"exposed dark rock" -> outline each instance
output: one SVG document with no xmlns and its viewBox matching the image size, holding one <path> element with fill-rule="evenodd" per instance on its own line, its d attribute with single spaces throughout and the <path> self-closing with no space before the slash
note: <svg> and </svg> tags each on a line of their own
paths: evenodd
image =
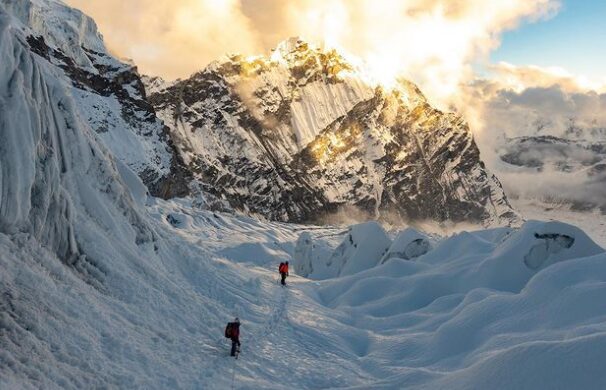
<svg viewBox="0 0 606 390">
<path fill-rule="evenodd" d="M 167 198 L 189 195 L 189 185 L 191 178 L 169 135 L 168 130 L 156 116 L 154 107 L 148 102 L 143 84 L 136 67 L 118 62 L 106 54 L 82 47 L 93 67 L 89 68 L 78 66 L 75 61 L 60 50 L 47 45 L 43 36 L 30 36 L 26 38 L 31 50 L 63 70 L 75 88 L 81 89 L 104 97 L 115 96 L 119 103 L 120 109 L 119 115 L 135 134 L 143 140 L 147 138 L 157 143 L 157 156 L 170 154 L 169 172 L 162 174 L 156 165 L 139 163 L 144 168 L 134 169 L 148 187 L 152 195 Z M 101 134 L 113 131 L 111 123 L 105 118 L 97 118 L 92 126 L 95 131 Z M 113 114 L 108 111 L 107 115 Z"/>
</svg>

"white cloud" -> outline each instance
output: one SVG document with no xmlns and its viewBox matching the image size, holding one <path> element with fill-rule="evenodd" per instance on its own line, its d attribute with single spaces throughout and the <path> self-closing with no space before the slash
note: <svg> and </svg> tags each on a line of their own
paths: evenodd
<svg viewBox="0 0 606 390">
<path fill-rule="evenodd" d="M 201 69 L 211 61 L 229 53 L 254 54 L 262 50 L 257 34 L 250 19 L 243 14 L 240 2 L 236 0 L 107 0 L 100 1 L 80 0 L 66 0 L 67 3 L 84 11 L 96 20 L 109 48 L 119 56 L 132 58 L 143 72 L 168 78 L 186 77 L 191 73 Z"/>
<path fill-rule="evenodd" d="M 491 79 L 477 79 L 465 87 L 463 94 L 465 98 L 459 108 L 469 116 L 475 125 L 476 134 L 481 138 L 491 139 L 502 134 L 509 137 L 532 135 L 539 133 L 561 136 L 573 125 L 584 129 L 599 128 L 606 128 L 606 91 L 597 83 L 590 83 L 585 80 L 576 78 L 563 70 L 544 69 L 534 66 L 518 67 L 508 64 L 500 64 L 492 67 L 493 74 Z M 594 85 L 595 89 L 588 88 L 587 85 Z"/>
<path fill-rule="evenodd" d="M 69 4 L 79 7 L 97 20 L 110 47 L 123 56 L 131 56 L 144 72 L 169 78 L 187 76 L 227 52 L 240 52 L 244 54 L 256 54 L 267 51 L 279 41 L 294 35 L 340 48 L 366 61 L 377 79 L 387 82 L 399 75 L 412 79 L 436 102 L 445 103 L 459 92 L 459 84 L 473 77 L 472 62 L 484 60 L 488 53 L 498 46 L 501 32 L 516 26 L 521 20 L 544 17 L 552 14 L 558 7 L 558 0 L 301 0 L 295 1 L 273 0 L 128 0 L 107 0 L 101 1 L 79 0 L 66 0 Z"/>
</svg>

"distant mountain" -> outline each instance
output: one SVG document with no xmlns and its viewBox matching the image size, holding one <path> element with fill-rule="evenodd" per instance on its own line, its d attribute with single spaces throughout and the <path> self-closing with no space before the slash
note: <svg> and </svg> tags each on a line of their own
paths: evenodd
<svg viewBox="0 0 606 390">
<path fill-rule="evenodd" d="M 295 38 L 282 42 L 269 57 L 253 57 L 231 56 L 216 62 L 189 78 L 165 85 L 159 79 L 148 79 L 149 100 L 159 116 L 169 126 L 171 138 L 195 180 L 198 192 L 214 207 L 232 208 L 276 220 L 301 222 L 320 221 L 345 206 L 355 206 L 372 218 L 416 220 L 422 219 L 482 222 L 486 224 L 514 223 L 518 217 L 509 204 L 497 178 L 486 170 L 468 126 L 460 116 L 434 109 L 415 85 L 403 79 L 393 90 L 374 86 L 363 73 L 336 51 L 323 49 Z"/>
<path fill-rule="evenodd" d="M 557 175 L 558 187 L 556 189 L 551 182 L 545 192 L 550 193 L 552 198 L 560 202 L 568 202 L 573 209 L 585 211 L 595 209 L 600 209 L 602 213 L 606 213 L 606 137 L 601 137 L 598 129 L 583 131 L 579 129 L 573 133 L 569 132 L 559 137 L 548 135 L 525 136 L 505 139 L 499 149 L 499 156 L 503 163 L 516 168 L 518 172 L 536 176 L 536 186 L 550 176 Z"/>
</svg>

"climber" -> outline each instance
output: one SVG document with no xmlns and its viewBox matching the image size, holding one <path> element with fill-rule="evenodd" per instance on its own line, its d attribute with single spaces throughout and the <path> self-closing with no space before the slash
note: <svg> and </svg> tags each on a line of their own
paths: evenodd
<svg viewBox="0 0 606 390">
<path fill-rule="evenodd" d="M 287 260 L 286 262 L 280 263 L 279 270 L 279 271 L 281 278 L 281 283 L 284 287 L 285 285 L 285 281 L 287 276 L 289 276 L 288 265 L 289 267 L 289 264 Z"/>
<path fill-rule="evenodd" d="M 225 337 L 231 339 L 232 343 L 231 352 L 231 356 L 237 356 L 240 351 L 239 331 L 240 323 L 239 318 L 236 317 L 234 321 L 228 323 L 225 329 Z"/>
</svg>

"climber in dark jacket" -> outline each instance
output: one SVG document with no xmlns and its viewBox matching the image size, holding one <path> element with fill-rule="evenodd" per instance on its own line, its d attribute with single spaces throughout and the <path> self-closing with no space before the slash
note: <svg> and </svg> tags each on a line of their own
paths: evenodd
<svg viewBox="0 0 606 390">
<path fill-rule="evenodd" d="M 231 352 L 231 356 L 236 356 L 236 352 L 239 352 L 240 345 L 239 334 L 239 330 L 240 322 L 237 316 L 233 322 L 228 323 L 225 333 L 226 337 L 230 338 L 232 342 Z"/>
</svg>

